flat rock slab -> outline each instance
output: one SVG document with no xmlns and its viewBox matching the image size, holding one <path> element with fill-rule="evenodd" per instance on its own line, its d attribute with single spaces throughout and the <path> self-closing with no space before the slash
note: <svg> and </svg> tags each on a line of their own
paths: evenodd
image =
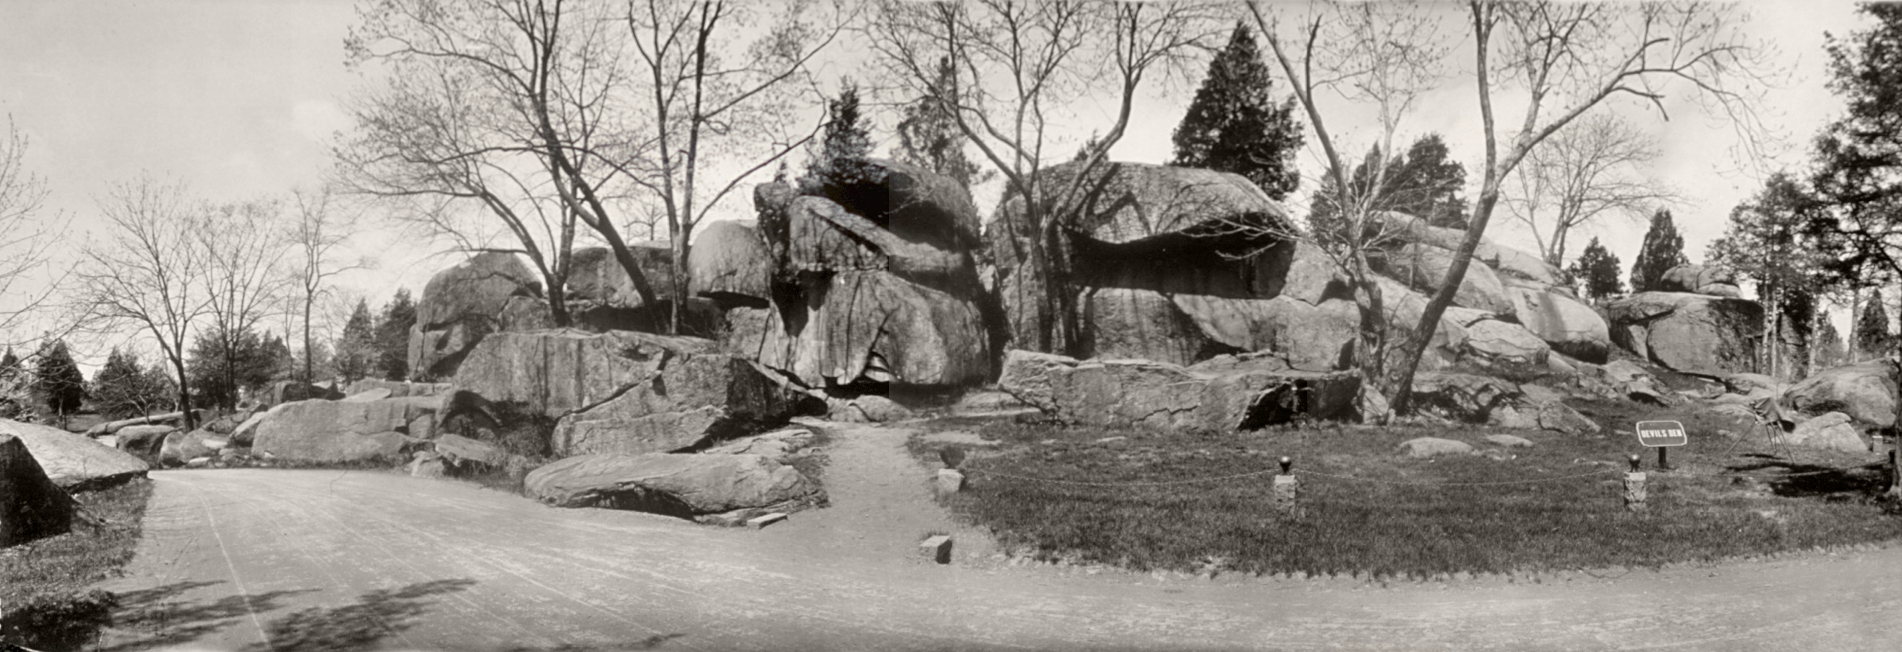
<svg viewBox="0 0 1902 652">
<path fill-rule="evenodd" d="M 1429 437 L 1423 437 L 1402 442 L 1398 447 L 1401 453 L 1414 458 L 1426 458 L 1444 455 L 1470 455 L 1476 452 L 1473 446 L 1461 441 Z"/>
<path fill-rule="evenodd" d="M 814 497 L 820 490 L 795 469 L 760 455 L 645 454 L 633 455 L 608 453 L 570 457 L 536 469 L 524 479 L 524 493 L 530 497 L 555 507 L 598 507 L 650 512 L 683 517 L 732 511 L 745 508 L 774 506 Z"/>
<path fill-rule="evenodd" d="M 0 435 L 11 435 L 20 439 L 47 476 L 57 485 L 67 491 L 80 491 L 113 486 L 134 478 L 145 477 L 149 467 L 147 463 L 132 455 L 101 444 L 85 436 L 45 426 L 0 419 Z"/>
<path fill-rule="evenodd" d="M 68 495 L 50 480 L 19 437 L 0 433 L 0 549 L 36 539 L 62 534 L 69 531 L 76 504 Z"/>
<path fill-rule="evenodd" d="M 1315 372 L 1294 370 L 1272 357 L 1216 359 L 1190 367 L 1140 360 L 1079 360 L 1058 355 L 1016 350 L 1007 353 L 999 385 L 1018 398 L 1063 421 L 1088 425 L 1138 425 L 1220 431 L 1256 428 L 1301 418 L 1346 419 L 1355 415 L 1354 397 L 1360 381 L 1353 372 Z"/>
<path fill-rule="evenodd" d="M 1509 448 L 1529 448 L 1534 446 L 1533 442 L 1525 438 L 1512 435 L 1499 434 L 1485 437 L 1487 441 L 1497 445 Z"/>
</svg>

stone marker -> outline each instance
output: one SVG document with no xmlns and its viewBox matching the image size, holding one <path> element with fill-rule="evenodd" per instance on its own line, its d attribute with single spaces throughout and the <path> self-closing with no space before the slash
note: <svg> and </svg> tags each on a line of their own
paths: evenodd
<svg viewBox="0 0 1902 652">
<path fill-rule="evenodd" d="M 957 493 L 962 489 L 965 479 L 964 474 L 957 470 L 948 468 L 938 470 L 936 477 L 936 487 L 939 494 Z"/>
<path fill-rule="evenodd" d="M 786 520 L 789 516 L 785 513 L 773 512 L 746 520 L 747 527 L 754 529 L 762 529 L 767 526 Z"/>
<path fill-rule="evenodd" d="M 952 538 L 948 535 L 936 535 L 926 539 L 919 544 L 920 553 L 925 557 L 939 564 L 950 564 L 952 547 Z"/>
</svg>

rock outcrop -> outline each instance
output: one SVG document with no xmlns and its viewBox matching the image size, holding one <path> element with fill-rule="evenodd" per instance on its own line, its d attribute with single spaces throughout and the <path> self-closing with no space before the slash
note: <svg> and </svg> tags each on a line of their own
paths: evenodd
<svg viewBox="0 0 1902 652">
<path fill-rule="evenodd" d="M 441 401 L 438 397 L 421 396 L 360 402 L 314 400 L 279 405 L 266 412 L 255 428 L 252 443 L 253 451 L 287 463 L 315 464 L 356 463 L 403 460 L 413 440 L 407 436 L 412 423 L 435 414 Z"/>
<path fill-rule="evenodd" d="M 1020 400 L 1062 421 L 1088 425 L 1135 425 L 1215 431 L 1250 429 L 1299 419 L 1352 419 L 1359 378 L 1348 372 L 1310 372 L 1291 369 L 1272 356 L 1225 356 L 1191 367 L 1141 360 L 1080 360 L 1052 354 L 1013 350 L 1006 355 L 1000 387 Z"/>
<path fill-rule="evenodd" d="M 452 376 L 463 357 L 487 335 L 500 329 L 505 312 L 514 297 L 538 297 L 541 293 L 537 279 L 514 254 L 490 252 L 477 255 L 432 277 L 417 304 L 416 322 L 409 341 L 408 364 L 412 379 L 425 380 Z"/>
<path fill-rule="evenodd" d="M 1887 360 L 1873 360 L 1820 371 L 1789 387 L 1782 395 L 1780 406 L 1784 415 L 1805 418 L 1815 417 L 1832 412 L 1844 414 L 1862 428 L 1874 430 L 1892 427 L 1895 422 L 1895 364 Z"/>
<path fill-rule="evenodd" d="M 1725 267 L 1687 264 L 1671 268 L 1659 279 L 1658 291 L 1693 293 L 1732 298 L 1737 298 L 1741 295 L 1736 272 Z"/>
<path fill-rule="evenodd" d="M 49 478 L 19 437 L 9 434 L 0 434 L 0 549 L 67 532 L 77 509 L 75 501 Z"/>
<path fill-rule="evenodd" d="M 95 441 L 85 436 L 50 427 L 0 419 L 0 436 L 14 436 L 22 442 L 49 479 L 66 491 L 84 491 L 115 486 L 132 479 L 145 477 L 149 466 L 138 458 Z"/>
<path fill-rule="evenodd" d="M 741 509 L 784 505 L 816 500 L 820 490 L 797 470 L 761 455 L 640 454 L 636 455 L 608 453 L 569 457 L 531 471 L 524 480 L 524 491 L 529 497 L 556 507 L 593 507 L 651 512 L 686 518 Z"/>
<path fill-rule="evenodd" d="M 841 186 L 808 184 L 803 193 L 785 184 L 771 183 L 756 187 L 757 228 L 736 223 L 703 233 L 694 260 L 696 294 L 718 301 L 726 311 L 725 350 L 755 361 L 792 384 L 818 394 L 850 396 L 909 388 L 956 388 L 980 383 L 991 377 L 994 361 L 983 287 L 979 284 L 974 253 L 980 244 L 977 213 L 965 191 L 955 181 L 920 168 L 892 161 L 872 160 L 858 181 Z"/>
<path fill-rule="evenodd" d="M 1610 302 L 1605 306 L 1610 318 L 1612 340 L 1643 359 L 1676 371 L 1718 376 L 1754 370 L 1762 325 L 1762 308 L 1754 301 L 1710 295 L 1675 292 L 1645 292 Z"/>
<path fill-rule="evenodd" d="M 721 351 L 716 343 L 703 339 L 619 331 L 596 334 L 571 329 L 492 335 L 471 352 L 457 373 L 455 386 L 490 402 L 506 404 L 523 413 L 537 415 L 554 424 L 544 451 L 561 457 L 584 454 L 665 452 L 691 447 L 706 439 L 730 438 L 782 424 L 790 417 L 816 409 L 810 396 L 790 388 L 749 362 Z"/>
</svg>

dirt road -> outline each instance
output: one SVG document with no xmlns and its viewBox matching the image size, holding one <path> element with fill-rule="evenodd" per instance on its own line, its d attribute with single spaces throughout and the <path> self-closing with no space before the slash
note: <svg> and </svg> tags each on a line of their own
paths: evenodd
<svg viewBox="0 0 1902 652">
<path fill-rule="evenodd" d="M 716 529 L 649 515 L 601 510 L 560 510 L 470 485 L 373 472 L 236 470 L 158 472 L 144 539 L 127 577 L 105 586 L 123 594 L 123 615 L 136 621 L 109 631 L 105 649 L 322 650 L 370 649 L 501 650 L 1432 649 L 1696 649 L 1700 650 L 1893 649 L 1902 634 L 1902 549 L 1785 560 L 1530 581 L 1494 579 L 1382 586 L 1347 580 L 1206 579 L 1005 565 L 983 550 L 941 567 L 916 559 L 911 547 L 927 530 L 948 529 L 966 542 L 982 537 L 953 527 L 928 505 L 923 484 L 867 471 L 903 469 L 902 432 L 860 427 L 841 434 L 829 480 L 837 505 L 764 530 Z"/>
</svg>

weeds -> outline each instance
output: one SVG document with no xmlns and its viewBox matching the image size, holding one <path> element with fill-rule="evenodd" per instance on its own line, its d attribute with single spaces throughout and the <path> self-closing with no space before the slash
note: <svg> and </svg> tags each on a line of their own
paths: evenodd
<svg viewBox="0 0 1902 652">
<path fill-rule="evenodd" d="M 118 574 L 133 554 L 141 534 L 141 521 L 152 490 L 150 480 L 139 479 L 111 488 L 74 494 L 84 511 L 71 532 L 0 551 L 0 641 L 35 649 L 60 650 L 82 648 L 108 619 L 114 602 L 111 594 L 89 589 L 93 584 Z"/>
</svg>

